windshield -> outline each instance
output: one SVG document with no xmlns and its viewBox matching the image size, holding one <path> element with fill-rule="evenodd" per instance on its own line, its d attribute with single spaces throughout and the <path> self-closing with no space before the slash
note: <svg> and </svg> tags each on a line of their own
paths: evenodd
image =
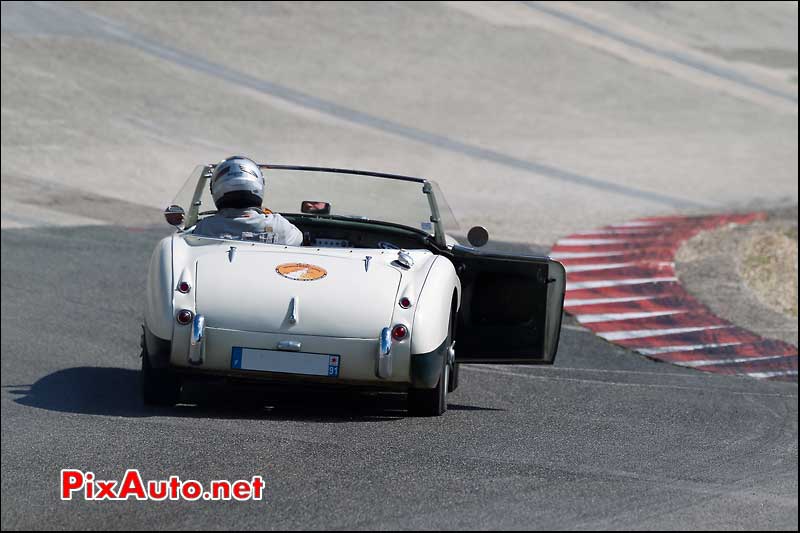
<svg viewBox="0 0 800 533">
<path fill-rule="evenodd" d="M 383 177 L 331 171 L 278 169 L 261 166 L 266 182 L 264 207 L 281 214 L 301 214 L 301 203 L 306 202 L 325 202 L 330 204 L 330 213 L 322 216 L 342 217 L 394 223 L 432 235 L 436 235 L 436 225 L 431 220 L 433 212 L 429 196 L 433 194 L 441 223 L 442 231 L 455 231 L 458 226 L 437 185 L 430 181 Z M 172 203 L 181 207 L 187 212 L 186 227 L 194 225 L 197 220 L 217 212 L 209 187 L 211 167 L 197 166 Z M 430 187 L 428 195 L 424 190 L 426 183 Z"/>
</svg>

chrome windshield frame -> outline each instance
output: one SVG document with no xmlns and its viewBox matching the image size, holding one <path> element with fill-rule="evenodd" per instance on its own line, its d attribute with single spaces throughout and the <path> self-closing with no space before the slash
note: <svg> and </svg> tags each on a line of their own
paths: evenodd
<svg viewBox="0 0 800 533">
<path fill-rule="evenodd" d="M 443 248 L 446 248 L 446 241 L 445 234 L 437 201 L 432 184 L 429 181 L 425 180 L 423 186 L 423 193 L 427 195 L 431 211 L 431 216 L 430 220 L 434 225 L 434 239 L 437 244 Z"/>
<path fill-rule="evenodd" d="M 430 210 L 430 221 L 433 225 L 434 231 L 432 236 L 435 243 L 444 248 L 446 244 L 445 230 L 442 220 L 441 213 L 432 182 L 423 178 L 387 173 L 330 167 L 301 166 L 297 165 L 259 164 L 260 168 L 264 169 L 328 173 L 347 174 L 419 183 L 422 187 L 422 192 L 426 195 Z M 188 229 L 195 225 L 199 218 L 199 208 L 204 189 L 207 186 L 216 164 L 208 164 L 203 167 L 193 194 L 192 201 L 187 213 L 184 229 Z M 416 229 L 403 225 L 411 229 L 417 231 Z"/>
</svg>

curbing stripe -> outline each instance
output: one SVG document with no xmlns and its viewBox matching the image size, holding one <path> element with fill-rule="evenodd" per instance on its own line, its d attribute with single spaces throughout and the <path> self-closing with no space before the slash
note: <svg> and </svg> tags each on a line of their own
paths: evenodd
<svg viewBox="0 0 800 533">
<path fill-rule="evenodd" d="M 669 311 L 643 312 L 613 313 L 589 314 L 575 315 L 576 318 L 580 323 L 585 324 L 599 322 L 608 322 L 628 320 L 643 318 L 649 318 L 663 316 L 667 316 L 687 312 L 684 310 L 671 310 Z"/>
<path fill-rule="evenodd" d="M 575 282 L 573 283 L 567 282 L 566 287 L 567 292 L 579 289 L 600 288 L 613 287 L 627 285 L 636 285 L 677 281 L 677 277 L 664 277 L 660 278 L 647 278 L 629 279 L 611 280 L 607 279 L 592 281 Z"/>
<path fill-rule="evenodd" d="M 676 352 L 687 352 L 699 350 L 705 350 L 713 348 L 742 345 L 742 342 L 731 342 L 729 343 L 717 343 L 694 345 L 685 345 L 671 346 L 656 348 L 642 348 L 635 350 L 644 355 L 655 355 Z"/>
<path fill-rule="evenodd" d="M 709 372 L 742 375 L 762 379 L 797 379 L 797 348 L 781 341 L 765 339 L 720 318 L 686 292 L 675 275 L 674 256 L 681 244 L 701 231 L 732 224 L 746 224 L 767 218 L 763 212 L 734 215 L 646 217 L 623 223 L 575 233 L 556 242 L 550 256 L 563 262 L 567 271 L 565 310 L 589 330 L 609 341 L 633 350 L 649 358 Z"/>
</svg>

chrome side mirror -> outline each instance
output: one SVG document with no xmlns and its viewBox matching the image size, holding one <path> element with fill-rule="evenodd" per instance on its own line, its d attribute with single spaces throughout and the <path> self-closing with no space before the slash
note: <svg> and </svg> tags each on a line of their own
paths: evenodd
<svg viewBox="0 0 800 533">
<path fill-rule="evenodd" d="M 165 209 L 164 214 L 166 221 L 171 225 L 177 227 L 184 223 L 185 217 L 185 212 L 183 208 L 177 205 L 171 205 Z"/>
<path fill-rule="evenodd" d="M 470 244 L 475 247 L 481 247 L 485 245 L 489 240 L 489 236 L 488 232 L 484 227 L 480 226 L 475 226 L 470 229 L 467 235 L 467 238 Z"/>
</svg>

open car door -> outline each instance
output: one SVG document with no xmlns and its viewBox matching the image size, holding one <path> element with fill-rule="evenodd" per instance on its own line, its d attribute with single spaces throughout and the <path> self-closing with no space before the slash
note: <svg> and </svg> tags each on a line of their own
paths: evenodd
<svg viewBox="0 0 800 533">
<path fill-rule="evenodd" d="M 462 300 L 456 332 L 456 362 L 469 363 L 553 364 L 560 336 L 566 277 L 563 264 L 545 257 L 509 255 L 494 253 L 482 253 L 475 249 L 455 245 L 452 250 L 454 257 L 453 261 L 462 284 Z"/>
</svg>

